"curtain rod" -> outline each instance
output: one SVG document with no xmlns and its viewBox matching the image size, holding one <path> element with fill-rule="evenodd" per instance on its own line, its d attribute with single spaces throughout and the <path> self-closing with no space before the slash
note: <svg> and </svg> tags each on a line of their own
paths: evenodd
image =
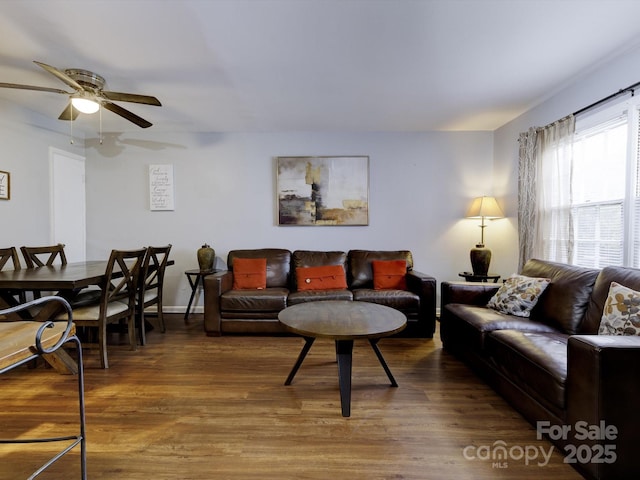
<svg viewBox="0 0 640 480">
<path fill-rule="evenodd" d="M 573 116 L 576 116 L 587 111 L 620 95 L 630 92 L 634 95 L 634 91 L 636 87 L 640 86 L 640 81 L 623 89 L 619 90 L 619 91 L 597 101 L 585 107 L 580 109 L 573 113 Z"/>
</svg>

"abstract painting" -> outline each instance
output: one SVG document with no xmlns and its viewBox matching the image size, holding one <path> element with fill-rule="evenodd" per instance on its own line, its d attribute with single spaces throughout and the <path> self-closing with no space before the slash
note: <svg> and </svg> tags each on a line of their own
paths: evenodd
<svg viewBox="0 0 640 480">
<path fill-rule="evenodd" d="M 306 157 L 277 157 L 277 187 L 278 219 L 279 225 L 311 225 L 315 226 L 368 225 L 369 163 L 369 156 L 310 156 Z"/>
</svg>

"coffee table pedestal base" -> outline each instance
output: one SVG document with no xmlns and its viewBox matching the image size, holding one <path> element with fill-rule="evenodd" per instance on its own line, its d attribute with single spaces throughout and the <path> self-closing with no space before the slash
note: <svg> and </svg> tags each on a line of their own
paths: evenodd
<svg viewBox="0 0 640 480">
<path fill-rule="evenodd" d="M 336 355 L 338 367 L 338 376 L 340 392 L 342 417 L 350 417 L 351 392 L 352 374 L 352 364 L 353 340 L 340 340 L 335 340 Z M 290 385 L 315 340 L 315 337 L 304 337 L 305 343 L 294 365 L 285 382 L 285 385 Z M 383 357 L 377 345 L 379 339 L 369 339 L 370 344 L 389 379 L 392 387 L 399 387 Z"/>
</svg>

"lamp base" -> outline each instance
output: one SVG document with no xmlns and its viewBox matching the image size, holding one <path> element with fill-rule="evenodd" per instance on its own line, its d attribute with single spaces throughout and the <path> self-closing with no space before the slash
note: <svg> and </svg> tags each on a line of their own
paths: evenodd
<svg viewBox="0 0 640 480">
<path fill-rule="evenodd" d="M 470 250 L 470 258 L 474 275 L 479 276 L 486 276 L 488 272 L 492 254 L 491 250 L 487 248 L 482 244 L 477 244 L 476 247 Z"/>
</svg>

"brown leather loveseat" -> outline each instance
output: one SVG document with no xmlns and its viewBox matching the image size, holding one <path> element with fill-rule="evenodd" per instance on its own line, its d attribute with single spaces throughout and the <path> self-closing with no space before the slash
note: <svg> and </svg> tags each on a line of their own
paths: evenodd
<svg viewBox="0 0 640 480">
<path fill-rule="evenodd" d="M 640 441 L 640 411 L 636 403 L 640 398 L 640 336 L 597 335 L 611 283 L 615 282 L 636 291 L 640 290 L 640 270 L 618 267 L 607 267 L 601 270 L 589 269 L 539 260 L 531 260 L 523 267 L 522 276 L 551 279 L 527 318 L 504 314 L 486 306 L 500 285 L 482 283 L 442 282 L 440 330 L 444 348 L 464 360 L 545 436 L 564 452 L 565 459 L 587 478 L 602 479 L 640 478 L 640 458 L 636 452 Z M 626 313 L 638 311 L 640 299 L 615 307 Z"/>
<path fill-rule="evenodd" d="M 281 333 L 286 332 L 278 321 L 278 313 L 288 306 L 299 303 L 320 300 L 337 300 L 366 301 L 383 304 L 402 311 L 408 317 L 407 327 L 400 335 L 416 337 L 432 337 L 435 329 L 436 307 L 436 281 L 433 277 L 414 270 L 412 253 L 406 250 L 388 251 L 354 250 L 348 252 L 297 250 L 293 252 L 285 249 L 265 248 L 266 249 L 232 250 L 227 255 L 227 270 L 206 276 L 204 280 L 204 328 L 208 336 L 218 336 L 224 333 Z M 296 272 L 299 268 L 342 265 L 346 276 L 347 288 L 319 289 L 301 289 L 297 283 Z M 406 289 L 374 289 L 372 265 L 373 260 L 406 260 Z M 266 287 L 261 289 L 234 289 L 234 261 L 241 259 L 266 259 Z"/>
</svg>

